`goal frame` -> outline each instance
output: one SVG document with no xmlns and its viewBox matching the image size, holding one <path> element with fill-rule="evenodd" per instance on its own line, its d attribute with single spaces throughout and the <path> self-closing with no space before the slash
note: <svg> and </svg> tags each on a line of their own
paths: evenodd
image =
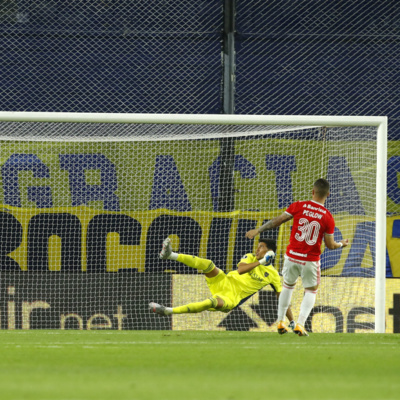
<svg viewBox="0 0 400 400">
<path fill-rule="evenodd" d="M 386 204 L 387 182 L 387 130 L 388 120 L 386 116 L 326 116 L 312 115 L 308 116 L 282 115 L 254 115 L 178 114 L 160 114 L 78 113 L 46 112 L 0 112 L 0 121 L 15 122 L 43 122 L 88 123 L 119 123 L 128 124 L 132 123 L 151 124 L 185 124 L 256 125 L 295 125 L 337 127 L 368 126 L 377 128 L 377 163 L 376 186 L 376 232 L 375 236 L 376 246 L 375 275 L 375 333 L 385 333 L 385 309 L 386 287 L 385 283 L 386 275 Z"/>
</svg>

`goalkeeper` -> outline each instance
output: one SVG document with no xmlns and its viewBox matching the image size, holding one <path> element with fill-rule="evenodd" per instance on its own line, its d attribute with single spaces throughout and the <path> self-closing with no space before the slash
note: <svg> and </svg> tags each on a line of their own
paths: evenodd
<svg viewBox="0 0 400 400">
<path fill-rule="evenodd" d="M 175 260 L 195 269 L 202 271 L 205 275 L 207 284 L 212 295 L 211 297 L 205 300 L 172 308 L 163 306 L 153 302 L 149 304 L 149 309 L 158 314 L 165 316 L 173 314 L 196 313 L 207 311 L 215 311 L 228 312 L 242 304 L 249 298 L 264 287 L 270 285 L 275 292 L 278 298 L 282 289 L 280 277 L 277 271 L 272 264 L 275 254 L 276 246 L 275 241 L 267 239 L 260 239 L 256 251 L 255 255 L 250 253 L 245 255 L 238 264 L 238 269 L 225 274 L 221 269 L 217 268 L 211 260 L 203 259 L 195 256 L 173 253 L 169 237 L 164 240 L 162 249 L 160 253 L 160 258 Z M 293 314 L 289 306 L 286 315 L 290 322 L 289 327 L 294 328 Z"/>
</svg>

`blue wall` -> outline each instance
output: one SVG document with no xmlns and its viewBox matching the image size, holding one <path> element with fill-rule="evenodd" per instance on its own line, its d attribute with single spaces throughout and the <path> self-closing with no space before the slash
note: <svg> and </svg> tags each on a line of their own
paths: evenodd
<svg viewBox="0 0 400 400">
<path fill-rule="evenodd" d="M 103 1 L 91 0 L 78 2 L 61 0 L 35 2 L 25 0 L 17 2 L 9 1 L 8 10 L 4 11 L 0 20 L 0 106 L 0 110 L 37 111 L 115 112 L 164 112 L 221 113 L 221 43 L 222 11 L 220 1 L 197 1 L 192 4 L 186 1 L 174 1 L 173 6 L 169 2 L 152 0 L 142 1 L 117 0 Z"/>
<path fill-rule="evenodd" d="M 237 36 L 237 67 L 236 110 L 238 114 L 254 113 L 261 114 L 389 115 L 389 139 L 400 139 L 400 72 L 399 68 L 400 54 L 400 2 L 367 0 L 359 2 L 351 1 L 323 1 L 319 0 L 262 2 L 251 0 L 238 2 Z"/>
<path fill-rule="evenodd" d="M 18 111 L 130 112 L 179 113 L 221 113 L 223 68 L 221 53 L 223 49 L 223 0 L 176 1 L 156 0 L 88 0 L 78 1 L 56 0 L 5 0 L 0 7 L 0 109 Z M 237 0 L 236 27 L 237 74 L 236 81 L 236 114 L 284 114 L 389 115 L 389 139 L 400 139 L 400 71 L 398 67 L 400 56 L 400 2 L 367 0 L 362 1 L 284 0 L 266 1 L 254 0 Z"/>
</svg>

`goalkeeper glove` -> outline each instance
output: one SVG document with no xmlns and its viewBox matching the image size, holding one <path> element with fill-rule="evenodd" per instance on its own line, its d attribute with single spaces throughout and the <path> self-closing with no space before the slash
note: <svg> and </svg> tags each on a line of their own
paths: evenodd
<svg viewBox="0 0 400 400">
<path fill-rule="evenodd" d="M 264 257 L 259 260 L 258 260 L 261 265 L 270 265 L 274 259 L 275 257 L 275 253 L 271 250 L 269 250 L 265 255 Z"/>
</svg>

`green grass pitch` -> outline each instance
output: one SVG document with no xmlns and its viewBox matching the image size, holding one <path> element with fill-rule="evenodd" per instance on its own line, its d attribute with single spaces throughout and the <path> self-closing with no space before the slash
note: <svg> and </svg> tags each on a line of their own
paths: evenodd
<svg viewBox="0 0 400 400">
<path fill-rule="evenodd" d="M 284 335 L 243 332 L 101 331 L 2 331 L 0 345 L 0 398 L 6 400 L 15 399 L 22 400 L 87 400 L 91 399 L 178 400 L 200 400 L 319 399 L 398 399 L 400 391 L 400 335 L 390 334 L 312 334 L 308 337 L 299 337 L 293 334 Z"/>
</svg>

